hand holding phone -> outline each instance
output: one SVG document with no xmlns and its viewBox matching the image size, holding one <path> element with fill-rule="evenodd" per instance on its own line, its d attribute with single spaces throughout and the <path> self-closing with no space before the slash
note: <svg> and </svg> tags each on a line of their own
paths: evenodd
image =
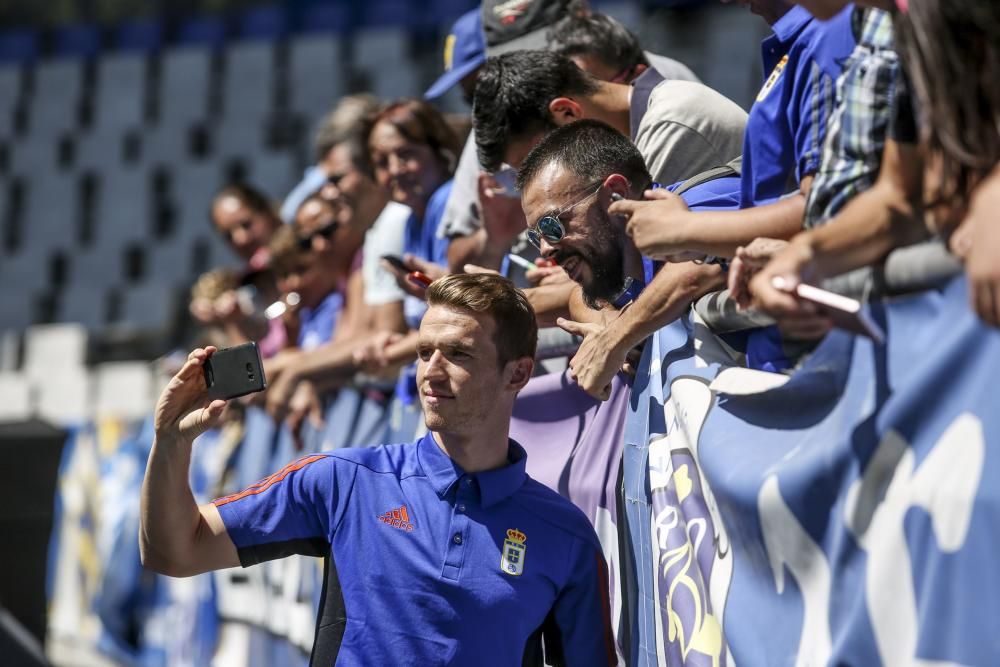
<svg viewBox="0 0 1000 667">
<path fill-rule="evenodd" d="M 860 301 L 804 283 L 798 283 L 793 292 L 800 298 L 817 306 L 821 314 L 829 318 L 834 327 L 870 338 L 877 343 L 883 344 L 885 340 L 885 334 L 881 327 L 870 316 Z M 784 281 L 779 275 L 772 280 L 773 286 L 777 289 L 788 291 Z"/>
<path fill-rule="evenodd" d="M 381 259 L 388 263 L 390 265 L 396 270 L 400 272 L 407 273 L 411 271 L 410 267 L 406 265 L 402 258 L 396 255 L 388 254 L 381 256 Z"/>
<path fill-rule="evenodd" d="M 407 274 L 407 280 L 412 284 L 420 288 L 426 289 L 432 283 L 432 279 L 425 274 L 419 271 L 412 271 Z"/>
<path fill-rule="evenodd" d="M 219 350 L 204 362 L 203 370 L 209 398 L 226 400 L 257 392 L 263 391 L 267 386 L 258 346 L 253 342 Z"/>
</svg>

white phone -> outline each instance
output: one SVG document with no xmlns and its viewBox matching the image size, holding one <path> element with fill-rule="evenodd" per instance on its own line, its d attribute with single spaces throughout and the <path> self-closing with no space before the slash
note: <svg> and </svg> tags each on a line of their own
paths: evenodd
<svg viewBox="0 0 1000 667">
<path fill-rule="evenodd" d="M 868 337 L 879 344 L 883 344 L 885 340 L 885 334 L 881 327 L 870 316 L 860 301 L 807 284 L 800 283 L 796 288 L 796 293 L 799 298 L 819 306 L 821 312 L 831 319 L 835 327 Z"/>
</svg>

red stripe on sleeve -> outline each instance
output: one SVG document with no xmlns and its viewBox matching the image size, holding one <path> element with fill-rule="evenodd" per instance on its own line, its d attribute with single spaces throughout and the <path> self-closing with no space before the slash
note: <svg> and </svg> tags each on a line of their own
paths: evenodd
<svg viewBox="0 0 1000 667">
<path fill-rule="evenodd" d="M 265 491 L 275 484 L 284 480 L 288 475 L 305 467 L 308 465 L 324 458 L 324 455 L 314 455 L 294 461 L 275 473 L 240 492 L 214 500 L 213 504 L 217 507 L 242 499 L 242 498 L 261 493 Z"/>
</svg>

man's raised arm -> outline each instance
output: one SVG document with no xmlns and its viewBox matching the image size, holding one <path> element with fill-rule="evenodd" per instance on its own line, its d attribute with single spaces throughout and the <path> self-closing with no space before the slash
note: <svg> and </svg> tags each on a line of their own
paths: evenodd
<svg viewBox="0 0 1000 667">
<path fill-rule="evenodd" d="M 184 366 L 171 380 L 158 399 L 154 419 L 155 437 L 142 486 L 139 536 L 141 557 L 144 566 L 162 574 L 180 577 L 240 565 L 236 549 L 215 506 L 211 504 L 198 506 L 189 485 L 189 472 L 192 444 L 195 438 L 217 423 L 226 404 L 222 400 L 209 401 L 203 374 L 203 364 L 215 351 L 214 346 L 192 351 Z"/>
</svg>

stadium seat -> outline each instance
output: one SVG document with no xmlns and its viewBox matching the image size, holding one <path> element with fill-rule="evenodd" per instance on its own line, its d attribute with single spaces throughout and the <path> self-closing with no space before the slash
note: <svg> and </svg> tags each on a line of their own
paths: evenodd
<svg viewBox="0 0 1000 667">
<path fill-rule="evenodd" d="M 249 181 L 261 189 L 274 201 L 280 201 L 291 189 L 297 182 L 296 162 L 291 154 L 287 153 L 268 152 L 261 150 L 254 153 L 251 160 Z"/>
<path fill-rule="evenodd" d="M 191 239 L 176 236 L 151 244 L 148 250 L 146 266 L 146 275 L 148 280 L 156 282 L 167 282 L 171 284 L 182 284 L 186 281 L 195 278 L 193 274 L 193 251 Z"/>
<path fill-rule="evenodd" d="M 106 174 L 102 180 L 95 209 L 96 239 L 97 243 L 105 247 L 118 246 L 131 241 L 141 241 L 150 238 L 153 224 L 149 177 L 145 170 L 137 169 L 128 170 L 123 169 Z"/>
<path fill-rule="evenodd" d="M 266 144 L 265 137 L 266 126 L 261 118 L 248 114 L 221 119 L 212 126 L 211 143 L 211 154 L 216 160 L 223 161 L 235 157 L 247 160 L 264 149 Z"/>
<path fill-rule="evenodd" d="M 212 54 L 209 49 L 198 46 L 169 50 L 162 56 L 161 69 L 161 81 L 158 93 L 158 119 L 161 126 L 186 127 L 192 123 L 204 121 L 208 115 L 212 69 Z"/>
<path fill-rule="evenodd" d="M 256 123 L 267 117 L 274 107 L 275 85 L 274 46 L 272 42 L 253 41 L 233 45 L 226 49 L 223 89 L 223 115 L 226 120 L 235 119 L 240 120 L 253 119 Z"/>
<path fill-rule="evenodd" d="M 178 294 L 174 284 L 148 281 L 125 288 L 121 293 L 120 311 L 115 323 L 116 327 L 128 329 L 138 334 L 165 335 L 175 327 L 177 320 Z"/>
<path fill-rule="evenodd" d="M 40 137 L 51 137 L 76 128 L 78 124 L 78 108 L 83 89 L 83 61 L 78 59 L 65 59 L 44 62 L 37 65 L 34 74 L 34 85 L 28 112 L 30 133 Z"/>
<path fill-rule="evenodd" d="M 148 128 L 144 131 L 141 138 L 142 144 L 141 150 L 143 163 L 150 166 L 160 164 L 181 164 L 190 160 L 190 128 L 185 124 L 167 123 Z"/>
<path fill-rule="evenodd" d="M 9 329 L 4 331 L 0 331 L 0 373 L 8 373 L 13 372 L 19 367 L 20 345 L 20 332 L 12 329 Z"/>
<path fill-rule="evenodd" d="M 69 261 L 69 269 L 66 282 L 72 288 L 78 286 L 96 287 L 106 289 L 117 286 L 124 280 L 123 249 L 120 244 L 110 244 L 104 245 L 95 245 L 73 253 Z"/>
<path fill-rule="evenodd" d="M 22 137 L 13 138 L 9 144 L 9 172 L 26 176 L 34 176 L 40 174 L 49 174 L 55 171 L 57 154 L 56 143 L 52 137 L 33 135 L 27 135 Z"/>
<path fill-rule="evenodd" d="M 31 385 L 26 377 L 20 374 L 10 373 L 0 373 L 0 422 L 5 423 L 27 421 L 33 413 Z"/>
<path fill-rule="evenodd" d="M 110 54 L 102 57 L 97 64 L 97 89 L 95 97 L 95 114 L 93 126 L 96 132 L 107 129 L 120 131 L 142 127 L 144 118 L 145 90 L 147 75 L 147 66 L 145 56 L 138 54 Z"/>
<path fill-rule="evenodd" d="M 58 27 L 53 31 L 52 42 L 52 52 L 54 56 L 61 58 L 93 58 L 100 52 L 102 37 L 100 27 L 92 24 L 78 24 Z"/>
<path fill-rule="evenodd" d="M 320 32 L 327 33 L 343 33 L 349 30 L 352 24 L 350 8 L 347 3 L 321 3 L 311 5 L 304 8 L 300 16 L 297 28 L 299 32 L 308 33 Z"/>
<path fill-rule="evenodd" d="M 286 10 L 281 5 L 269 5 L 246 10 L 238 19 L 238 34 L 243 39 L 277 40 L 285 36 L 289 29 L 289 19 Z"/>
<path fill-rule="evenodd" d="M 35 61 L 39 54 L 39 42 L 37 33 L 32 30 L 24 29 L 22 30 L 11 30 L 0 32 L 0 62 L 11 64 L 26 64 Z"/>
<path fill-rule="evenodd" d="M 28 189 L 27 202 L 23 226 L 23 247 L 32 251 L 43 252 L 54 249 L 70 250 L 77 244 L 76 227 L 78 216 L 77 199 L 78 193 L 76 179 L 68 175 L 57 173 L 44 174 L 32 179 Z"/>
<path fill-rule="evenodd" d="M 12 278 L 7 266 L 0 265 L 0 321 L 5 329 L 18 331 L 23 330 L 37 322 L 38 306 L 37 290 L 15 281 L 19 276 Z"/>
<path fill-rule="evenodd" d="M 96 419 L 117 418 L 128 420 L 137 420 L 146 417 L 152 410 L 155 404 L 153 371 L 147 362 L 111 362 L 98 365 L 95 370 L 95 400 L 94 411 Z"/>
<path fill-rule="evenodd" d="M 0 67 L 0 140 L 12 136 L 14 128 L 14 115 L 21 96 L 23 69 L 17 66 L 4 65 Z"/>
<path fill-rule="evenodd" d="M 288 88 L 290 97 L 288 106 L 292 111 L 306 118 L 310 124 L 325 114 L 346 91 L 344 64 L 343 41 L 339 37 L 329 34 L 295 35 L 289 42 Z"/>
<path fill-rule="evenodd" d="M 54 372 L 71 371 L 75 369 L 83 369 L 87 353 L 88 335 L 85 327 L 77 324 L 58 324 L 38 325 L 27 328 L 24 337 L 24 361 L 22 370 L 32 382 L 49 380 Z"/>
<path fill-rule="evenodd" d="M 151 52 L 159 50 L 163 42 L 163 23 L 154 19 L 137 19 L 137 20 L 121 22 L 115 29 L 113 40 L 114 45 L 118 50 L 132 52 L 138 51 L 145 52 Z"/>
<path fill-rule="evenodd" d="M 124 134 L 113 127 L 96 128 L 92 131 L 77 136 L 75 140 L 75 150 L 74 171 L 79 172 L 89 170 L 93 170 L 100 174 L 108 173 L 122 168 Z"/>
<path fill-rule="evenodd" d="M 363 75 L 366 84 L 365 88 L 381 99 L 396 99 L 402 97 L 415 97 L 422 94 L 422 77 L 410 52 L 410 34 L 405 28 L 385 27 L 360 30 L 353 36 L 351 62 L 355 70 Z"/>
<path fill-rule="evenodd" d="M 460 16 L 466 12 L 481 5 L 475 0 L 431 0 L 429 13 L 434 16 L 439 26 L 449 26 Z"/>
<path fill-rule="evenodd" d="M 417 22 L 421 13 L 417 5 L 409 0 L 380 0 L 364 3 L 361 7 L 361 26 L 365 28 L 390 27 L 409 27 Z"/>
<path fill-rule="evenodd" d="M 58 294 L 55 315 L 55 323 L 69 323 L 78 324 L 93 332 L 99 331 L 108 323 L 109 293 L 107 288 L 91 283 L 70 283 Z"/>
<path fill-rule="evenodd" d="M 213 17 L 203 17 L 186 21 L 178 28 L 175 38 L 176 42 L 183 45 L 198 45 L 213 48 L 222 47 L 228 35 L 227 23 L 222 19 Z"/>
<path fill-rule="evenodd" d="M 39 417 L 59 426 L 77 426 L 88 420 L 92 411 L 92 403 L 91 399 L 92 383 L 89 373 L 83 367 L 75 368 L 59 368 L 58 381 L 52 381 L 52 377 L 44 378 L 33 378 L 32 383 L 36 393 L 36 411 Z"/>
<path fill-rule="evenodd" d="M 190 240 L 211 232 L 212 228 L 209 219 L 209 210 L 213 197 L 223 184 L 221 168 L 218 163 L 212 161 L 180 163 L 174 168 L 172 184 L 169 196 L 171 204 L 175 209 L 177 214 L 176 233 L 179 237 Z"/>
</svg>

